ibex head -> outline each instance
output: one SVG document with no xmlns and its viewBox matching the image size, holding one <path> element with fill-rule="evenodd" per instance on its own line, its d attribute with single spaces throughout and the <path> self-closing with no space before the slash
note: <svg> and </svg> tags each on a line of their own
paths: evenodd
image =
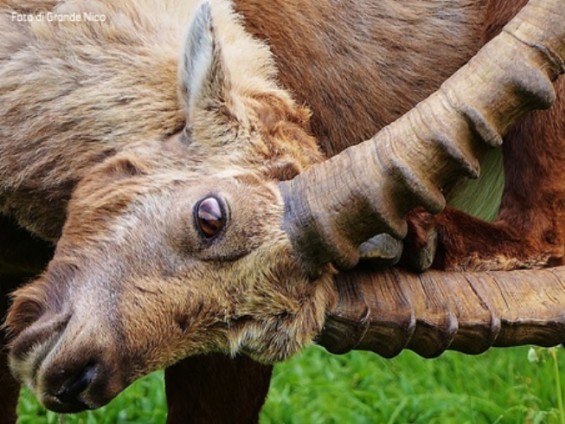
<svg viewBox="0 0 565 424">
<path fill-rule="evenodd" d="M 308 130 L 308 111 L 296 105 L 273 81 L 273 68 L 267 48 L 245 34 L 227 5 L 211 11 L 207 3 L 197 10 L 180 63 L 180 94 L 188 124 L 183 132 L 165 140 L 138 140 L 98 165 L 79 183 L 69 204 L 67 220 L 54 257 L 43 277 L 16 292 L 7 323 L 13 337 L 10 354 L 12 369 L 50 409 L 69 412 L 104 405 L 135 378 L 191 354 L 210 351 L 241 352 L 268 363 L 289 356 L 320 333 L 326 311 L 336 316 L 321 342 L 365 347 L 376 339 L 387 356 L 407 346 L 431 357 L 449 346 L 472 353 L 496 343 L 505 346 L 524 342 L 563 343 L 563 270 L 529 275 L 522 296 L 514 309 L 490 274 L 469 289 L 476 276 L 447 280 L 443 274 L 436 283 L 407 276 L 378 285 L 332 285 L 330 262 L 342 268 L 355 265 L 359 257 L 358 245 L 373 235 L 384 232 L 402 237 L 406 231 L 405 213 L 419 205 L 438 212 L 445 205 L 441 188 L 458 176 L 478 174 L 477 154 L 485 143 L 496 144 L 515 118 L 536 106 L 548 106 L 555 95 L 549 79 L 563 71 L 564 42 L 562 5 L 556 0 L 550 8 L 535 6 L 529 10 L 542 13 L 541 22 L 552 22 L 557 36 L 522 43 L 526 46 L 550 45 L 540 50 L 557 53 L 550 67 L 540 60 L 539 51 L 521 50 L 521 37 L 503 33 L 432 96 L 373 138 L 322 163 L 306 168 L 322 159 Z M 515 69 L 515 63 L 529 63 L 532 72 L 491 78 L 499 68 Z M 529 330 L 521 331 L 525 320 L 514 310 L 525 305 L 534 316 Z M 540 274 L 549 290 L 546 298 L 537 297 L 529 282 L 540 284 Z M 385 311 L 392 315 L 378 331 L 368 329 Z M 342 330 L 351 325 L 364 324 L 351 335 Z M 468 313 L 467 301 L 479 306 L 479 313 Z M 543 305 L 547 320 L 540 327 L 539 310 Z M 474 340 L 481 337 L 488 342 L 477 349 Z M 441 330 L 429 337 L 430 322 Z M 513 274 L 504 287 L 516 288 Z M 501 320 L 497 309 L 512 315 Z M 391 338 L 397 349 L 382 345 Z M 535 102 L 519 98 L 536 94 Z M 459 340 L 454 336 L 458 328 L 464 329 Z"/>
<path fill-rule="evenodd" d="M 283 204 L 276 182 L 293 177 L 308 164 L 321 159 L 314 139 L 307 133 L 308 111 L 295 105 L 273 82 L 272 65 L 265 47 L 241 33 L 236 39 L 257 50 L 251 58 L 229 60 L 246 49 L 230 52 L 230 36 L 217 33 L 219 27 L 232 25 L 232 32 L 239 29 L 226 10 L 215 11 L 213 20 L 209 3 L 204 3 L 194 17 L 180 62 L 180 95 L 185 107 L 188 123 L 184 132 L 164 141 L 141 140 L 97 166 L 77 187 L 68 206 L 68 217 L 51 264 L 41 278 L 16 292 L 7 323 L 13 335 L 10 360 L 12 369 L 50 409 L 67 412 L 102 406 L 137 377 L 194 353 L 216 351 L 234 354 L 241 352 L 267 363 L 280 360 L 297 351 L 321 330 L 326 308 L 332 300 L 329 273 L 313 281 L 298 264 L 282 226 Z"/>
</svg>

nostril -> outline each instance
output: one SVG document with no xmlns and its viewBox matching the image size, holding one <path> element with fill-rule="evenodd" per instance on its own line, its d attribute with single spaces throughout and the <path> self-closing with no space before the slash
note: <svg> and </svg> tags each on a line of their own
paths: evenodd
<svg viewBox="0 0 565 424">
<path fill-rule="evenodd" d="M 73 404 L 82 403 L 78 398 L 91 384 L 95 379 L 97 372 L 97 367 L 96 363 L 92 362 L 85 367 L 79 370 L 74 374 L 67 378 L 55 396 L 61 403 L 68 404 Z"/>
<path fill-rule="evenodd" d="M 70 314 L 58 314 L 60 315 L 45 316 L 29 327 L 18 333 L 17 336 L 12 335 L 10 343 L 10 354 L 11 358 L 23 362 L 31 359 L 39 366 L 42 359 L 50 350 L 57 341 L 65 328 L 70 318 Z"/>
<path fill-rule="evenodd" d="M 27 299 L 23 297 L 16 298 L 8 312 L 5 324 L 9 334 L 12 338 L 18 335 L 26 328 L 30 326 L 38 320 L 44 314 L 45 310 L 43 304 L 36 299 Z"/>
</svg>

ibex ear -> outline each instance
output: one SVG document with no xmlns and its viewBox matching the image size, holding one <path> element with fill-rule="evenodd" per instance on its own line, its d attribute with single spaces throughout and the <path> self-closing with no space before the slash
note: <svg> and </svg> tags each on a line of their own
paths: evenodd
<svg viewBox="0 0 565 424">
<path fill-rule="evenodd" d="M 221 46 L 214 27 L 213 22 L 210 3 L 205 0 L 199 7 L 189 28 L 181 59 L 179 72 L 181 92 L 189 119 L 199 109 L 208 109 L 226 102 L 230 87 L 229 75 L 222 56 Z"/>
</svg>

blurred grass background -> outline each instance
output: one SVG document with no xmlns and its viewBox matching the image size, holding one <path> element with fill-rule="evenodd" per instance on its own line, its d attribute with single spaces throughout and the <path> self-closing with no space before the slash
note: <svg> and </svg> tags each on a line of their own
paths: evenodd
<svg viewBox="0 0 565 424">
<path fill-rule="evenodd" d="M 448 352 L 437 359 L 425 360 L 407 350 L 391 361 L 367 352 L 355 352 L 341 356 L 332 356 L 319 347 L 311 347 L 299 355 L 277 366 L 273 378 L 267 402 L 261 414 L 261 424 L 297 424 L 456 423 L 484 423 L 565 424 L 565 412 L 563 408 L 563 394 L 565 390 L 565 348 L 546 349 L 525 347 L 509 349 L 494 349 L 478 356 L 467 356 L 454 352 Z M 98 410 L 64 417 L 44 410 L 28 391 L 24 391 L 19 404 L 20 424 L 61 423 L 165 423 L 166 412 L 162 373 L 158 372 L 138 381 L 107 406 Z"/>
</svg>

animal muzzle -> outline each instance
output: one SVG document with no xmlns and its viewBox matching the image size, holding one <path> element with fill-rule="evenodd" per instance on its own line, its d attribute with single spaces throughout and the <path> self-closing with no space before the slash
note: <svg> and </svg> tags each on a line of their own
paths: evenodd
<svg viewBox="0 0 565 424">
<path fill-rule="evenodd" d="M 123 361 L 115 344 L 111 339 L 100 336 L 111 332 L 104 331 L 103 324 L 81 320 L 68 313 L 52 315 L 46 314 L 17 335 L 11 342 L 9 358 L 12 371 L 18 378 L 32 390 L 45 407 L 54 411 L 67 413 L 97 408 L 106 404 L 128 385 L 120 365 Z"/>
</svg>

